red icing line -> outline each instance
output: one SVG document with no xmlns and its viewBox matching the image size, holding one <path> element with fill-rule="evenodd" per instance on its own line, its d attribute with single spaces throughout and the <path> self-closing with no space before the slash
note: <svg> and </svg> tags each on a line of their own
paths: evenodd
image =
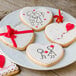
<svg viewBox="0 0 76 76">
<path fill-rule="evenodd" d="M 72 30 L 75 26 L 74 24 L 68 23 L 66 25 L 66 30 L 68 31 Z"/>
<path fill-rule="evenodd" d="M 11 40 L 13 44 L 13 46 L 17 48 L 17 43 L 16 45 L 15 38 L 18 37 L 14 35 L 16 34 L 20 34 L 29 33 L 33 33 L 34 31 L 33 30 L 29 30 L 19 31 L 12 29 L 10 25 L 7 25 L 7 32 L 5 33 L 0 33 L 0 36 L 4 36 L 11 39 Z"/>
<path fill-rule="evenodd" d="M 20 34 L 29 33 L 33 33 L 35 31 L 31 30 L 27 30 L 23 31 L 16 31 L 15 34 Z"/>
<path fill-rule="evenodd" d="M 5 57 L 2 55 L 0 55 L 0 68 L 3 68 L 5 63 Z"/>
<path fill-rule="evenodd" d="M 13 43 L 14 47 L 17 47 L 17 45 L 14 39 L 15 38 L 11 38 L 11 40 Z"/>
</svg>

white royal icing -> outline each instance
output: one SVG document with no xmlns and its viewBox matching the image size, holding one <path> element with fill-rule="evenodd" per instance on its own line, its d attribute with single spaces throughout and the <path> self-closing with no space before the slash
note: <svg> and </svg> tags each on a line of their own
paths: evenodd
<svg viewBox="0 0 76 76">
<path fill-rule="evenodd" d="M 55 23 L 53 23 L 47 26 L 45 30 L 45 33 L 48 38 L 53 41 L 57 43 L 61 44 L 65 45 L 64 44 L 68 43 L 76 38 L 76 24 L 73 25 L 75 25 L 74 29 L 71 30 L 67 32 L 66 28 L 66 24 L 69 23 L 74 24 L 70 22 L 66 22 L 64 23 L 59 23 L 61 24 Z"/>
<path fill-rule="evenodd" d="M 62 58 L 64 52 L 62 47 L 60 45 L 53 43 L 49 44 L 45 46 L 46 45 L 42 45 L 40 44 L 35 43 L 30 45 L 29 45 L 26 50 L 26 54 L 32 58 L 36 61 L 40 63 L 48 65 L 49 64 L 51 64 L 57 61 L 61 58 Z M 54 47 L 55 48 L 50 47 L 52 44 Z M 44 52 L 47 51 L 47 53 Z"/>
<path fill-rule="evenodd" d="M 18 67 L 16 66 L 17 65 L 12 62 L 11 61 L 2 51 L 0 48 L 0 55 L 6 56 L 5 57 L 5 63 L 3 68 L 0 68 L 0 76 L 4 76 L 2 75 L 9 73 L 10 75 L 10 72 L 17 70 L 18 70 Z"/>
<path fill-rule="evenodd" d="M 22 48 L 26 46 L 28 45 L 26 44 L 30 44 L 29 43 L 32 39 L 34 34 L 32 33 L 26 33 L 22 34 L 16 34 L 17 38 L 16 36 L 15 41 L 17 45 L 17 47 Z M 17 25 L 19 26 L 14 27 L 10 26 L 16 30 L 21 31 L 28 30 L 32 30 L 32 29 L 22 24 Z M 1 39 L 2 37 L 2 40 L 13 46 L 13 44 L 10 38 L 4 37 L 5 36 L 0 36 Z M 7 32 L 7 29 L 5 25 L 4 28 L 3 26 L 0 30 L 0 34 L 1 33 Z"/>
<path fill-rule="evenodd" d="M 40 29 L 46 25 L 51 21 L 52 17 L 52 12 L 51 11 L 47 9 L 42 7 L 38 8 L 30 7 L 27 7 L 23 8 L 20 12 L 20 17 L 22 21 L 26 24 L 27 24 L 31 27 L 37 30 L 38 29 Z"/>
</svg>

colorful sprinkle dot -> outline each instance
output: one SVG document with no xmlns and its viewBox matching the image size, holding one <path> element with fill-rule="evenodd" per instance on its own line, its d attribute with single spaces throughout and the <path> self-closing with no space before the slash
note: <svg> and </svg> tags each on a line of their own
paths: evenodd
<svg viewBox="0 0 76 76">
<path fill-rule="evenodd" d="M 25 15 L 24 13 L 23 15 Z"/>
<path fill-rule="evenodd" d="M 65 33 L 66 32 L 62 33 L 65 34 Z"/>
<path fill-rule="evenodd" d="M 53 48 L 54 46 L 55 45 L 51 45 L 49 46 Z"/>
<path fill-rule="evenodd" d="M 61 38 L 56 38 L 59 39 Z"/>
<path fill-rule="evenodd" d="M 43 19 L 46 20 L 46 19 L 47 18 Z"/>
<path fill-rule="evenodd" d="M 44 53 L 48 53 L 48 51 L 44 51 Z"/>
<path fill-rule="evenodd" d="M 47 11 L 48 14 L 51 12 Z"/>
<path fill-rule="evenodd" d="M 60 36 L 63 37 L 63 34 Z"/>
<path fill-rule="evenodd" d="M 35 27 L 38 28 L 38 26 Z"/>
<path fill-rule="evenodd" d="M 35 9 L 32 10 L 35 11 Z"/>
<path fill-rule="evenodd" d="M 15 69 L 10 69 L 13 70 Z"/>
</svg>

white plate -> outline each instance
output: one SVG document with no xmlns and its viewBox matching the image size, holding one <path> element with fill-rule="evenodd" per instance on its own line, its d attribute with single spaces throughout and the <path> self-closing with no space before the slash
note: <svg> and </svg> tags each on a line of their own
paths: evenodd
<svg viewBox="0 0 76 76">
<path fill-rule="evenodd" d="M 38 70 L 52 70 L 61 68 L 66 66 L 76 61 L 76 42 L 75 42 L 71 45 L 69 47 L 65 48 L 65 55 L 63 59 L 57 64 L 51 67 L 46 68 L 48 67 L 42 67 L 35 64 L 29 60 L 26 56 L 25 51 L 24 52 L 20 51 L 18 51 L 5 45 L 1 42 L 0 45 L 1 48 L 4 52 L 5 53 L 17 64 L 26 68 Z M 16 10 L 18 11 L 15 11 L 11 13 L 4 18 L 2 20 L 0 26 L 4 26 L 9 25 L 14 26 L 20 23 L 19 12 L 21 10 Z M 36 32 L 36 38 L 35 43 L 39 43 L 46 44 L 50 42 L 45 38 L 44 31 L 40 31 L 42 32 Z M 64 22 L 70 21 L 76 23 L 76 19 L 67 13 L 63 11 L 62 12 L 62 13 L 64 17 Z M 50 10 L 55 14 L 58 12 L 58 9 L 57 9 L 46 7 L 46 8 Z"/>
</svg>

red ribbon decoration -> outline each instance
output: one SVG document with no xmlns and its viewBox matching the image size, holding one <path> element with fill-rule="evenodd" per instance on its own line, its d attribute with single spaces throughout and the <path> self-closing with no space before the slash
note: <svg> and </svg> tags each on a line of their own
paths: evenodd
<svg viewBox="0 0 76 76">
<path fill-rule="evenodd" d="M 59 9 L 59 15 L 55 15 L 54 18 L 58 18 L 56 20 L 57 23 L 63 22 L 63 18 L 65 18 L 61 15 L 61 11 Z"/>
<path fill-rule="evenodd" d="M 29 30 L 19 31 L 12 29 L 10 25 L 7 25 L 7 32 L 5 33 L 0 33 L 0 36 L 4 36 L 8 38 L 11 38 L 12 43 L 13 41 L 13 46 L 17 48 L 17 43 L 16 45 L 15 38 L 18 37 L 14 35 L 16 34 L 20 34 L 29 33 L 33 33 L 34 31 L 33 30 Z"/>
</svg>

